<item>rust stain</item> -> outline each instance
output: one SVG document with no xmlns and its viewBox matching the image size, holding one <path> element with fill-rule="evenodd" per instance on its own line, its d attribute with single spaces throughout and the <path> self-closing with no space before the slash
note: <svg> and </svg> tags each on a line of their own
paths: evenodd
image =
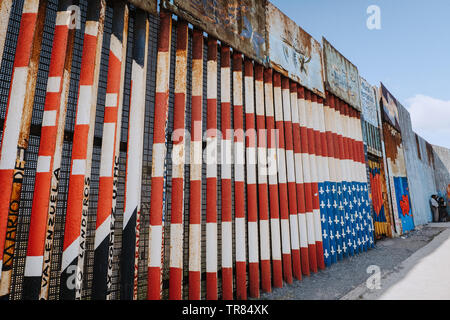
<svg viewBox="0 0 450 320">
<path fill-rule="evenodd" d="M 392 162 L 396 160 L 398 155 L 398 151 L 401 146 L 402 142 L 401 135 L 390 125 L 384 122 L 383 127 L 383 133 L 385 140 L 385 144 L 386 156 L 392 160 Z"/>
<path fill-rule="evenodd" d="M 266 57 L 265 6 L 265 1 L 257 0 L 205 0 L 201 1 L 191 0 L 174 0 L 173 3 L 167 0 L 161 0 L 161 8 L 165 9 L 170 11 L 228 45 L 238 50 L 253 59 L 262 64 L 267 65 Z"/>
<path fill-rule="evenodd" d="M 141 9 L 155 15 L 157 14 L 157 0 L 129 0 L 128 2 Z"/>
</svg>

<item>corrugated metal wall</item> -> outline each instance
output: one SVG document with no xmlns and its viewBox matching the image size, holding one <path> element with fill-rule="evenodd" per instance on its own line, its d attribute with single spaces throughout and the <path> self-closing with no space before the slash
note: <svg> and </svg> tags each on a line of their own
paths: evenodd
<svg viewBox="0 0 450 320">
<path fill-rule="evenodd" d="M 262 282 L 263 291 L 282 286 L 281 278 L 290 283 L 350 256 L 366 251 L 373 246 L 372 207 L 369 198 L 371 173 L 365 164 L 369 161 L 362 139 L 378 156 L 382 148 L 376 128 L 364 122 L 362 126 L 357 95 L 352 95 L 351 99 L 316 90 L 313 92 L 262 64 L 260 43 L 251 44 L 242 39 L 255 39 L 256 35 L 247 35 L 240 40 L 250 55 L 256 50 L 255 61 L 231 48 L 232 60 L 221 54 L 229 49 L 226 44 L 204 35 L 205 30 L 189 25 L 187 39 L 177 32 L 186 23 L 162 9 L 159 16 L 155 12 L 145 13 L 132 5 L 122 11 L 117 4 L 125 2 L 86 1 L 20 0 L 12 3 L 0 73 L 0 135 L 3 146 L 15 139 L 11 133 L 28 120 L 6 110 L 16 110 L 13 102 L 22 96 L 16 92 L 24 83 L 30 83 L 27 93 L 35 92 L 30 131 L 25 128 L 20 133 L 30 135 L 26 152 L 17 228 L 8 224 L 8 248 L 5 248 L 0 293 L 6 299 L 91 299 L 98 296 L 95 291 L 104 286 L 108 289 L 99 294 L 109 299 L 259 297 L 261 269 L 271 272 L 272 283 Z M 202 119 L 202 134 L 211 128 L 222 129 L 222 114 L 230 117 L 231 128 L 260 128 L 261 123 L 280 130 L 272 145 L 269 141 L 257 145 L 249 137 L 237 137 L 230 141 L 235 160 L 241 152 L 247 163 L 241 167 L 234 161 L 232 170 L 218 163 L 216 168 L 203 162 L 199 177 L 201 197 L 192 202 L 190 197 L 194 193 L 189 151 L 193 146 L 188 138 L 184 142 L 186 160 L 182 177 L 172 160 L 184 149 L 171 140 L 175 128 L 181 126 L 175 114 L 180 106 L 184 108 L 184 124 L 188 133 L 193 131 L 191 121 L 194 116 Z M 46 166 L 48 156 L 40 152 L 58 136 L 46 132 L 58 118 L 51 108 L 52 94 L 59 93 L 60 109 L 67 106 L 56 200 L 49 195 L 34 200 L 35 186 L 45 168 L 57 171 L 57 164 Z M 115 203 L 109 217 L 113 223 L 97 225 L 100 186 L 105 173 L 101 167 L 112 159 L 101 146 L 118 105 L 123 104 L 115 172 L 117 180 L 108 180 Z M 39 221 L 47 224 L 41 228 L 40 242 L 50 241 L 50 262 L 29 251 L 33 209 L 38 200 L 45 204 L 57 200 L 55 220 Z M 11 81 L 28 68 L 19 65 L 16 48 L 26 43 L 27 32 L 36 37 L 33 43 L 41 45 L 35 91 L 30 82 Z M 65 82 L 51 72 L 59 65 L 52 49 L 61 40 L 73 54 L 60 53 L 71 68 L 66 103 L 59 85 Z M 22 180 L 8 180 L 22 162 L 20 151 L 14 168 L 1 167 L 2 205 L 8 204 L 11 208 L 0 214 L 3 220 L 16 217 L 6 196 L 12 185 L 19 185 Z M 122 102 L 111 94 L 111 64 L 126 44 L 126 54 L 118 64 L 124 65 Z M 406 172 L 395 170 L 398 143 L 393 128 L 383 126 L 390 174 L 406 178 Z M 276 159 L 278 172 L 270 173 L 248 161 L 267 147 L 266 160 Z M 98 234 L 114 235 L 113 243 L 108 244 L 108 261 L 96 261 Z M 222 188 L 230 177 L 231 225 L 222 215 Z M 39 32 L 33 33 L 36 14 L 33 10 L 46 5 L 42 42 L 39 40 Z M 355 91 L 358 87 L 356 68 L 335 50 L 333 63 L 346 62 Z M 80 28 L 70 32 L 69 6 L 80 5 Z M 218 160 L 222 141 L 213 134 L 201 141 L 201 152 L 210 150 L 217 141 Z M 138 170 L 129 166 L 135 155 L 128 152 L 130 145 L 142 145 L 142 160 L 137 158 Z M 131 110 L 143 111 L 143 136 L 132 136 L 138 123 Z M 125 207 L 132 197 L 125 195 L 135 186 L 140 195 L 135 211 Z M 111 262 L 108 271 L 95 283 L 94 264 Z M 186 66 L 177 63 L 183 41 L 187 40 Z M 121 42 L 115 28 L 128 23 L 126 42 Z M 173 190 L 184 196 L 181 210 L 172 200 Z M 191 211 L 199 205 L 200 225 L 191 221 Z M 199 245 L 199 266 L 194 262 L 190 250 Z M 405 203 L 394 204 L 398 224 Z M 2 159 L 16 159 L 14 152 L 1 150 Z M 130 211 L 132 230 L 123 225 L 125 214 Z M 391 176 L 391 190 L 404 190 Z M 261 219 L 263 207 L 270 208 L 269 216 Z M 68 206 L 69 203 L 87 207 L 87 211 Z M 8 270 L 12 250 L 14 259 L 12 269 Z M 201 107 L 201 115 L 194 114 L 194 106 Z M 185 95 L 180 104 L 180 82 Z M 270 201 L 264 198 L 264 187 L 270 194 Z M 183 182 L 181 190 L 175 190 L 180 178 Z M 96 117 L 88 120 L 91 106 Z M 203 66 L 203 75 L 192 73 Z M 338 83 L 333 82 L 333 90 L 339 91 Z M 57 158 L 58 152 L 52 151 L 51 159 Z M 143 74 L 146 83 L 137 83 Z M 50 263 L 50 271 L 40 267 Z M 380 186 L 384 195 L 387 191 L 385 185 Z M 48 141 L 39 141 L 45 133 Z M 86 104 L 92 96 L 97 100 Z M 49 286 L 40 282 L 49 279 Z M 171 246 L 171 240 L 181 245 Z"/>
<path fill-rule="evenodd" d="M 398 108 L 403 141 L 408 181 L 411 197 L 412 208 L 414 215 L 414 221 L 416 225 L 421 225 L 432 221 L 432 215 L 430 205 L 430 199 L 431 195 L 436 194 L 436 188 L 434 172 L 435 170 L 433 157 L 428 155 L 427 142 L 422 138 L 413 132 L 411 120 L 409 113 L 401 104 Z"/>
</svg>

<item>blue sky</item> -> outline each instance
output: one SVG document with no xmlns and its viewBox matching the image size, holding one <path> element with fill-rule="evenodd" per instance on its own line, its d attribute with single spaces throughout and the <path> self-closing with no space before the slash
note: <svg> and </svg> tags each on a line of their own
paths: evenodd
<svg viewBox="0 0 450 320">
<path fill-rule="evenodd" d="M 271 2 L 320 42 L 323 36 L 348 59 L 358 67 L 360 75 L 374 85 L 379 86 L 380 80 L 402 104 L 410 111 L 414 130 L 430 142 L 450 148 L 450 0 L 284 0 L 271 0 Z M 370 5 L 378 5 L 381 10 L 381 30 L 369 30 L 365 24 L 369 16 L 366 11 Z"/>
</svg>

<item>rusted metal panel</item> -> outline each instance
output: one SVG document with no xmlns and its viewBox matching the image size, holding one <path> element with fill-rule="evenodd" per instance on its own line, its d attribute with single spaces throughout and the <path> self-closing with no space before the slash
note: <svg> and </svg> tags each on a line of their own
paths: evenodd
<svg viewBox="0 0 450 320">
<path fill-rule="evenodd" d="M 320 43 L 307 33 L 294 22 L 271 3 L 267 3 L 266 10 L 266 24 L 267 46 L 268 57 L 271 67 L 317 94 L 325 98 L 325 92 L 323 75 L 322 52 Z"/>
<path fill-rule="evenodd" d="M 265 0 L 173 0 L 173 3 L 167 0 L 161 0 L 161 7 L 170 11 L 183 18 L 189 22 L 241 52 L 247 56 L 254 59 L 260 63 L 266 64 L 265 15 Z"/>
<path fill-rule="evenodd" d="M 335 95 L 340 98 L 359 111 L 361 111 L 360 100 L 359 75 L 357 67 L 354 65 L 340 53 L 323 37 L 322 46 L 323 44 L 323 56 L 325 71 L 325 79 L 326 89 Z"/>
<path fill-rule="evenodd" d="M 156 15 L 157 13 L 157 0 L 129 0 L 128 2 L 139 8 L 144 10 L 152 14 Z"/>
<path fill-rule="evenodd" d="M 375 91 L 374 87 L 368 82 L 364 78 L 360 77 L 360 91 L 361 109 L 364 120 L 376 127 L 378 127 L 377 106 L 376 100 Z"/>
<path fill-rule="evenodd" d="M 387 122 L 397 130 L 401 132 L 401 128 L 399 122 L 399 118 L 397 106 L 397 101 L 391 93 L 387 90 L 385 86 L 381 83 L 380 90 L 381 101 L 382 113 L 382 119 Z"/>
</svg>

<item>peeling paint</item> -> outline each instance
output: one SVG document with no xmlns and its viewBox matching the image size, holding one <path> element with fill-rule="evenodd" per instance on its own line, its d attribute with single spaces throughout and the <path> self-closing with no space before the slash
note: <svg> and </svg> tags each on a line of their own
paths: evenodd
<svg viewBox="0 0 450 320">
<path fill-rule="evenodd" d="M 360 100 L 359 75 L 357 67 L 355 66 L 341 54 L 324 38 L 322 39 L 325 73 L 325 79 L 326 89 L 349 104 L 354 108 L 361 112 Z"/>
<path fill-rule="evenodd" d="M 272 4 L 268 3 L 266 7 L 266 31 L 268 39 L 268 53 L 271 66 L 278 71 L 319 95 L 325 98 L 325 92 L 323 75 L 322 54 L 320 43 L 307 33 Z"/>
</svg>

